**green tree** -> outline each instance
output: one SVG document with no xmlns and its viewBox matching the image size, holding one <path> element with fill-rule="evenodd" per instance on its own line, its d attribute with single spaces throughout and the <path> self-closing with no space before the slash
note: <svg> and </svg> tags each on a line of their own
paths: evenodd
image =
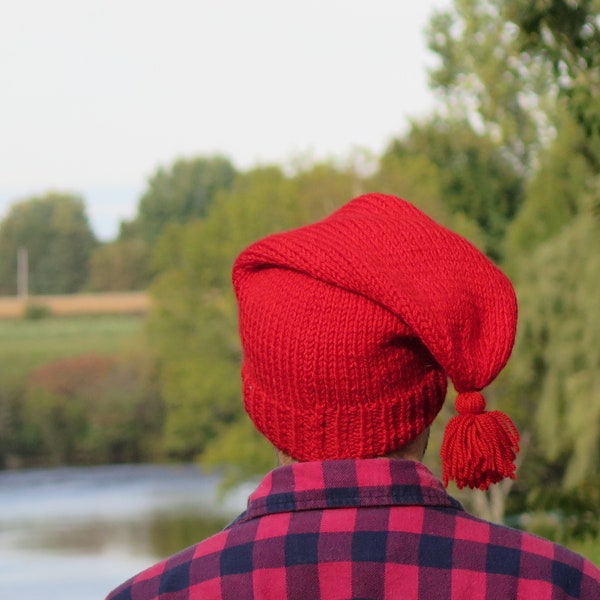
<svg viewBox="0 0 600 600">
<path fill-rule="evenodd" d="M 413 123 L 407 135 L 392 142 L 383 156 L 379 175 L 375 180 L 381 180 L 383 174 L 396 171 L 397 194 L 407 189 L 407 198 L 422 208 L 433 217 L 471 239 L 496 260 L 500 258 L 503 238 L 506 228 L 514 217 L 522 201 L 523 178 L 503 153 L 501 147 L 486 135 L 476 133 L 468 123 L 435 117 L 422 123 Z M 391 175 L 384 175 L 389 180 Z"/>
<path fill-rule="evenodd" d="M 537 152 L 551 136 L 554 104 L 557 88 L 555 78 L 547 62 L 536 54 L 529 54 L 521 49 L 518 26 L 507 19 L 503 10 L 504 0 L 455 0 L 449 9 L 436 12 L 430 21 L 426 35 L 429 47 L 438 57 L 439 63 L 430 73 L 430 85 L 440 93 L 443 104 L 443 114 L 459 121 L 467 120 L 501 146 L 516 168 L 525 173 L 533 166 Z"/>
<path fill-rule="evenodd" d="M 117 241 L 104 244 L 98 247 L 91 256 L 88 281 L 86 287 L 89 291 L 121 291 L 140 290 L 145 288 L 149 278 L 147 260 L 147 246 L 141 239 L 131 239 L 122 241 Z"/>
<path fill-rule="evenodd" d="M 524 2 L 520 0 L 508 0 L 503 3 L 503 14 L 519 27 L 520 33 L 519 39 L 523 50 L 530 55 L 534 55 L 550 63 L 554 71 L 556 83 L 568 99 L 568 105 L 573 115 L 588 137 L 597 137 L 600 133 L 600 0 L 537 0 L 533 2 Z"/>
<path fill-rule="evenodd" d="M 555 465 L 564 476 L 560 482 L 572 487 L 596 476 L 600 465 L 600 350 L 597 341 L 600 331 L 600 311 L 598 300 L 600 293 L 600 224 L 597 217 L 587 207 L 555 236 L 539 246 L 521 268 L 518 281 L 522 325 L 515 351 L 512 372 L 517 394 L 535 408 L 533 422 L 543 455 L 548 462 Z M 597 184 L 594 198 L 588 202 L 597 201 L 600 188 Z"/>
<path fill-rule="evenodd" d="M 80 290 L 87 280 L 89 259 L 97 243 L 88 221 L 83 200 L 79 197 L 69 194 L 50 193 L 43 196 L 31 198 L 14 204 L 0 226 L 0 294 L 15 294 L 17 290 L 16 280 L 17 256 L 20 248 L 27 249 L 29 270 L 29 291 L 34 294 L 72 293 Z"/>
<path fill-rule="evenodd" d="M 230 161 L 223 157 L 216 156 L 177 160 L 169 169 L 159 168 L 149 180 L 147 189 L 140 199 L 136 217 L 132 223 L 122 225 L 121 238 L 140 237 L 150 247 L 156 242 L 164 227 L 170 223 L 184 223 L 196 218 L 203 217 L 214 199 L 217 192 L 231 187 L 236 171 Z"/>
<path fill-rule="evenodd" d="M 234 420 L 241 407 L 237 372 L 240 350 L 235 331 L 235 306 L 230 287 L 230 271 L 236 252 L 252 240 L 254 229 L 266 227 L 265 218 L 274 223 L 280 220 L 282 211 L 278 208 L 281 198 L 289 198 L 289 183 L 278 168 L 263 168 L 239 176 L 232 191 L 220 194 L 212 206 L 206 218 L 193 221 L 185 225 L 175 224 L 166 229 L 158 244 L 153 264 L 159 274 L 152 290 L 156 307 L 150 321 L 151 338 L 160 355 L 162 392 L 166 403 L 166 449 L 173 455 L 188 458 L 198 456 L 221 428 Z M 257 211 L 258 202 L 264 214 Z"/>
<path fill-rule="evenodd" d="M 525 199 L 520 211 L 508 229 L 505 244 L 510 260 L 509 269 L 514 273 L 525 256 L 541 244 L 556 235 L 576 217 L 588 208 L 588 189 L 597 171 L 588 158 L 591 153 L 600 155 L 600 144 L 586 137 L 584 131 L 564 108 L 558 121 L 558 133 L 556 139 L 540 156 L 538 169 L 529 180 L 526 187 Z"/>
<path fill-rule="evenodd" d="M 433 218 L 447 225 L 452 217 L 441 201 L 440 177 L 438 168 L 421 148 L 413 153 L 400 150 L 407 138 L 394 139 L 379 159 L 376 171 L 368 177 L 364 185 L 367 190 L 394 195 L 410 201 Z"/>
<path fill-rule="evenodd" d="M 23 425 L 29 437 L 35 440 L 35 459 L 46 464 L 78 464 L 128 462 L 153 459 L 160 456 L 159 440 L 163 417 L 161 400 L 155 385 L 153 357 L 131 348 L 128 356 L 110 356 L 87 354 L 54 360 L 40 366 L 31 373 L 22 399 Z"/>
<path fill-rule="evenodd" d="M 508 229 L 505 243 L 506 267 L 515 281 L 520 301 L 520 327 L 514 354 L 503 379 L 513 411 L 530 441 L 514 498 L 514 510 L 559 510 L 565 517 L 559 528 L 539 531 L 565 541 L 564 536 L 596 531 L 599 522 L 591 523 L 586 505 L 592 504 L 600 441 L 597 371 L 598 363 L 593 348 L 594 324 L 599 317 L 594 298 L 598 293 L 597 287 L 598 189 L 597 174 L 600 167 L 600 121 L 598 115 L 599 4 L 588 1 L 539 0 L 535 2 L 508 0 L 499 8 L 506 21 L 517 28 L 520 56 L 542 65 L 552 74 L 555 88 L 560 92 L 553 119 L 557 137 L 539 153 L 537 167 L 527 183 L 524 204 Z"/>
<path fill-rule="evenodd" d="M 356 190 L 356 174 L 327 165 L 317 165 L 289 177 L 276 167 L 258 168 L 237 176 L 232 190 L 218 194 L 205 218 L 183 225 L 170 226 L 164 233 L 157 248 L 154 265 L 159 274 L 152 288 L 155 308 L 150 321 L 151 340 L 160 357 L 161 386 L 166 406 L 165 448 L 172 455 L 189 458 L 199 456 L 206 462 L 236 465 L 245 475 L 266 470 L 273 465 L 273 453 L 266 442 L 257 434 L 243 410 L 239 375 L 241 352 L 238 338 L 236 305 L 230 280 L 233 262 L 238 253 L 251 242 L 271 232 L 288 229 L 323 216 L 349 198 Z"/>
</svg>

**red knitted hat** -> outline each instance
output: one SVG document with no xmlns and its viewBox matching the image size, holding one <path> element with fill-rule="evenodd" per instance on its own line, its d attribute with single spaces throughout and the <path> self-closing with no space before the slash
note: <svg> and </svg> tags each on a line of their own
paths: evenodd
<svg viewBox="0 0 600 600">
<path fill-rule="evenodd" d="M 458 392 L 456 406 L 459 413 L 448 425 L 442 449 L 444 483 L 454 478 L 458 485 L 485 488 L 507 476 L 514 477 L 518 435 L 510 419 L 497 411 L 485 412 L 485 401 L 479 391 L 493 380 L 508 360 L 514 342 L 517 308 L 512 284 L 490 260 L 463 238 L 433 221 L 409 203 L 393 196 L 369 194 L 353 200 L 320 222 L 259 240 L 240 254 L 233 268 L 233 282 L 239 305 L 239 325 L 243 351 L 242 373 L 245 408 L 256 426 L 276 447 L 300 461 L 382 456 L 405 445 L 430 425 L 443 404 L 448 376 Z"/>
</svg>

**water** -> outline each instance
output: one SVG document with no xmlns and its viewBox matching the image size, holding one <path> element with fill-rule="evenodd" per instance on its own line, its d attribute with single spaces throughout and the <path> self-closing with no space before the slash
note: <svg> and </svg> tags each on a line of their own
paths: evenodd
<svg viewBox="0 0 600 600">
<path fill-rule="evenodd" d="M 176 466 L 137 465 L 0 472 L 0 598 L 17 598 L 21 600 L 46 600 L 50 597 L 65 600 L 102 600 L 108 591 L 137 572 L 160 559 L 217 531 L 243 508 L 250 486 L 244 486 L 220 503 L 217 499 L 218 475 L 209 475 L 192 465 Z"/>
</svg>

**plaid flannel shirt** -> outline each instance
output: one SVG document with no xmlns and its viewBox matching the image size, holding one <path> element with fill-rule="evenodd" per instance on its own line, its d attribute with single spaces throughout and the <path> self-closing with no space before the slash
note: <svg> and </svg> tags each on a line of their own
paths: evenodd
<svg viewBox="0 0 600 600">
<path fill-rule="evenodd" d="M 419 462 L 375 459 L 300 463 L 274 469 L 250 497 L 247 510 L 224 531 L 157 564 L 122 585 L 109 595 L 108 600 L 207 600 L 292 599 L 297 600 L 402 599 L 453 600 L 459 599 L 538 600 L 576 599 L 600 600 L 600 571 L 588 561 L 566 549 L 541 538 L 475 518 L 464 511 L 459 503 L 448 495 L 439 481 Z"/>
</svg>

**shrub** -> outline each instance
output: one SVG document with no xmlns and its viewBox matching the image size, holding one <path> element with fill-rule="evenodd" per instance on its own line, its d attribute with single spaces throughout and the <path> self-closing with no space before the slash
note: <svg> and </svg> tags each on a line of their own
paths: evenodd
<svg viewBox="0 0 600 600">
<path fill-rule="evenodd" d="M 35 302 L 28 302 L 25 306 L 23 315 L 25 319 L 30 320 L 36 320 L 50 317 L 52 313 L 51 314 L 51 309 L 47 305 Z"/>
<path fill-rule="evenodd" d="M 27 421 L 39 437 L 39 455 L 52 464 L 89 464 L 142 461 L 157 457 L 157 442 L 162 428 L 162 403 L 154 385 L 154 374 L 148 359 L 132 355 L 121 357 L 86 354 L 46 363 L 31 373 L 25 396 L 24 409 Z"/>
</svg>

